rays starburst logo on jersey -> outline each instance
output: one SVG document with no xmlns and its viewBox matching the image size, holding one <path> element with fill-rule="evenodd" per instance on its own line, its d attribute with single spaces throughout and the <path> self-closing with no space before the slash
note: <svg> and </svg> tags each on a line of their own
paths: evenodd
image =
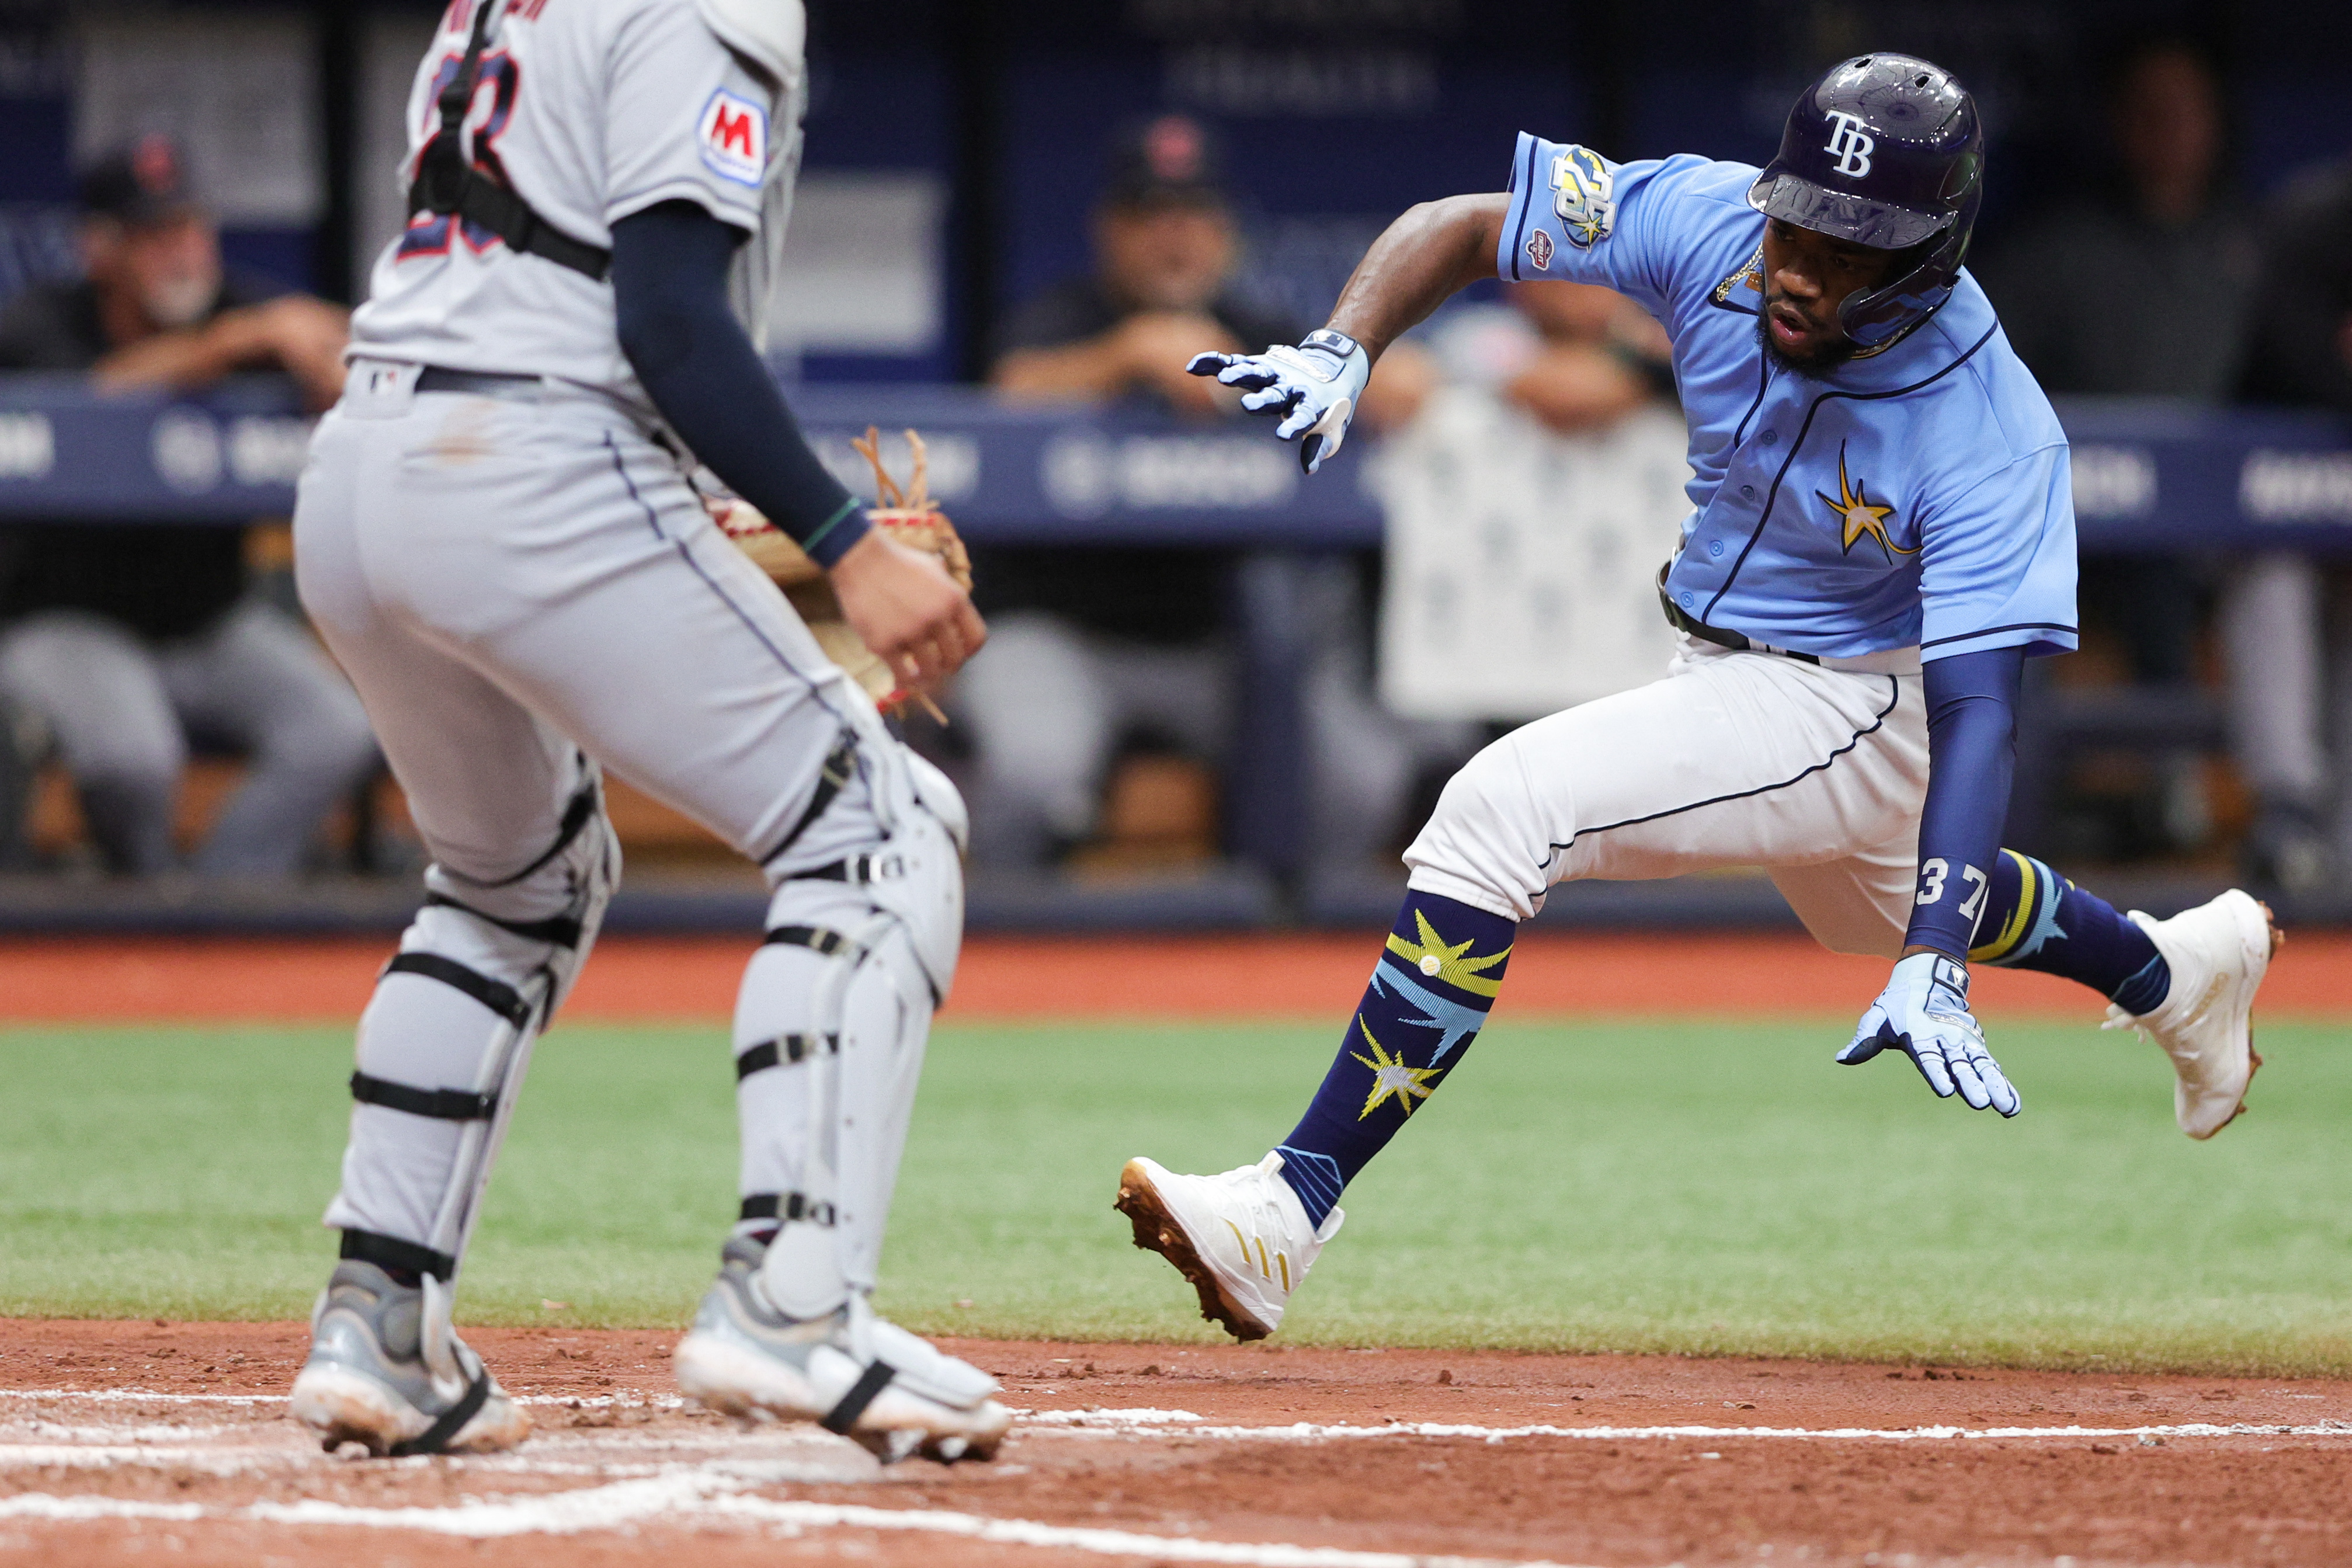
<svg viewBox="0 0 2352 1568">
<path fill-rule="evenodd" d="M 1359 1014 L 1357 1025 L 1373 1052 L 1370 1058 L 1350 1051 L 1350 1058 L 1373 1070 L 1373 1082 L 1359 1119 L 1367 1119 L 1391 1097 L 1396 1098 L 1408 1118 L 1420 1100 L 1426 1099 L 1434 1090 L 1427 1081 L 1439 1075 L 1439 1068 L 1412 1068 L 1400 1052 L 1392 1056 L 1381 1046 Z"/>
<path fill-rule="evenodd" d="M 1485 978 L 1482 972 L 1504 962 L 1511 952 L 1508 946 L 1496 954 L 1481 957 L 1470 956 L 1471 939 L 1454 945 L 1445 944 L 1424 913 L 1414 911 L 1419 940 L 1415 943 L 1393 933 L 1388 937 L 1386 947 L 1423 976 L 1474 994 L 1493 998 L 1499 995 L 1499 980 Z"/>
<path fill-rule="evenodd" d="M 1891 505 L 1875 505 L 1869 500 L 1864 484 L 1859 480 L 1848 481 L 1845 444 L 1842 442 L 1839 455 L 1840 495 L 1835 498 L 1817 490 L 1817 497 L 1842 519 L 1842 549 L 1849 553 L 1859 539 L 1867 537 L 1878 543 L 1891 563 L 1895 554 L 1909 555 L 1917 553 L 1918 546 L 1907 549 L 1893 544 L 1885 521 L 1895 510 Z"/>
</svg>

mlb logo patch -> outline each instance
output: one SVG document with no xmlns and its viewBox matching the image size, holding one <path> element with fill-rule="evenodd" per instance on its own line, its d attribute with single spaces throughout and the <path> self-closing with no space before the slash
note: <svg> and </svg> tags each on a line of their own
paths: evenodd
<svg viewBox="0 0 2352 1568">
<path fill-rule="evenodd" d="M 767 151 L 768 112 L 763 105 L 722 88 L 714 93 L 700 115 L 697 131 L 702 160 L 715 173 L 733 182 L 757 188 L 762 182 Z"/>
<path fill-rule="evenodd" d="M 1554 253 L 1554 246 L 1548 233 L 1538 227 L 1527 240 L 1525 249 L 1532 265 L 1538 270 L 1548 270 L 1549 262 Z"/>
</svg>

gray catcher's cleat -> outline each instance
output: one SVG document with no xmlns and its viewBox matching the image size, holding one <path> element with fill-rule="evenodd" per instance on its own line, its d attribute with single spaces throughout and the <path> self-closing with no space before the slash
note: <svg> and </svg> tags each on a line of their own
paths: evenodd
<svg viewBox="0 0 2352 1568">
<path fill-rule="evenodd" d="M 441 1369 L 429 1366 L 423 1342 L 427 1305 L 424 1288 L 399 1285 L 378 1266 L 357 1259 L 339 1262 L 313 1312 L 313 1347 L 289 1397 L 289 1414 L 320 1435 L 329 1453 L 346 1442 L 359 1442 L 378 1458 L 447 1452 L 488 1453 L 515 1448 L 530 1434 L 530 1421 L 506 1396 L 470 1348 L 448 1333 Z"/>
<path fill-rule="evenodd" d="M 1012 1414 L 992 1397 L 999 1386 L 990 1375 L 874 1315 L 861 1293 L 825 1317 L 796 1321 L 774 1308 L 759 1281 L 765 1244 L 738 1237 L 723 1249 L 723 1266 L 672 1361 L 682 1394 L 713 1410 L 742 1419 L 810 1420 L 857 1442 L 887 1465 L 917 1454 L 944 1463 L 992 1459 L 1012 1423 Z"/>
</svg>

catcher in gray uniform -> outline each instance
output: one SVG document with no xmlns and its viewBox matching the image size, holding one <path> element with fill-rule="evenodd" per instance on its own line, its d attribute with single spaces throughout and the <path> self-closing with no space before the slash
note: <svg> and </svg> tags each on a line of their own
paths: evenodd
<svg viewBox="0 0 2352 1568">
<path fill-rule="evenodd" d="M 343 1236 L 291 1409 L 331 1447 L 355 1440 L 379 1455 L 502 1449 L 522 1439 L 529 1422 L 452 1328 L 453 1295 L 481 1196 L 532 1050 L 584 963 L 620 871 L 598 771 L 609 764 L 758 862 L 773 896 L 736 1009 L 742 1206 L 720 1271 L 674 1363 L 684 1393 L 727 1412 L 821 1422 L 888 1458 L 989 1457 L 1011 1422 L 988 1375 L 876 1317 L 868 1303 L 930 1016 L 950 983 L 961 941 L 962 807 L 950 785 L 887 733 L 870 697 L 827 658 L 782 595 L 719 531 L 688 476 L 699 461 L 824 569 L 847 623 L 913 693 L 937 684 L 984 639 L 966 594 L 933 558 L 893 542 L 808 450 L 755 348 L 797 166 L 804 74 L 799 0 L 452 0 L 410 97 L 409 224 L 375 264 L 370 302 L 354 317 L 349 389 L 317 434 L 295 520 L 303 602 L 361 694 L 432 857 L 425 901 L 360 1021 L 351 1140 L 327 1222 Z"/>
</svg>

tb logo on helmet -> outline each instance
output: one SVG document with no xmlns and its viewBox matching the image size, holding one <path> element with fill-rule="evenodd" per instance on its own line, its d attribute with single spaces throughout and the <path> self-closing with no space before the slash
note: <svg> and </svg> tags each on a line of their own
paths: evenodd
<svg viewBox="0 0 2352 1568">
<path fill-rule="evenodd" d="M 1832 136 L 1823 150 L 1839 157 L 1833 172 L 1848 177 L 1862 177 L 1870 174 L 1871 155 L 1874 149 L 1874 139 L 1862 130 L 1864 121 L 1854 114 L 1832 110 L 1828 116 L 1832 123 Z"/>
</svg>

